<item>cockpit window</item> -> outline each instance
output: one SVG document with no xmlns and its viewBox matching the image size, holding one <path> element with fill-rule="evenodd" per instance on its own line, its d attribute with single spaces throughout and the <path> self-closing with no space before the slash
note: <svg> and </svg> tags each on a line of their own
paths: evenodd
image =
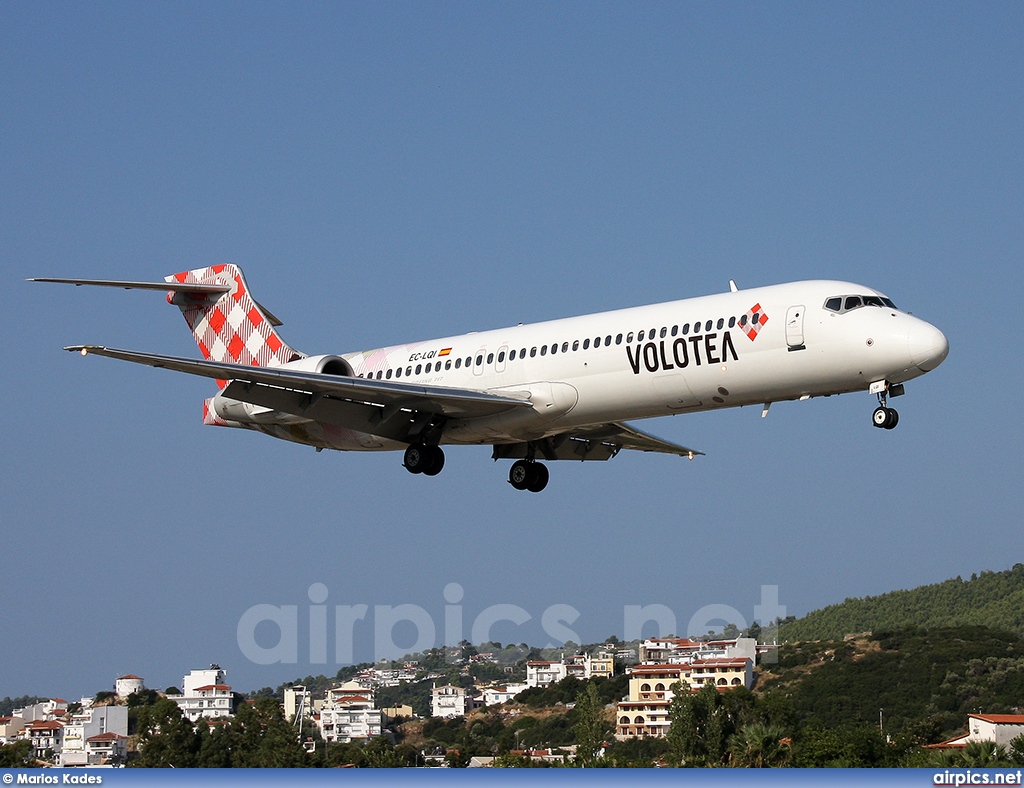
<svg viewBox="0 0 1024 788">
<path fill-rule="evenodd" d="M 872 294 L 870 295 L 850 295 L 829 297 L 823 306 L 827 310 L 840 314 L 854 310 L 865 306 L 898 309 L 893 301 L 886 297 Z"/>
</svg>

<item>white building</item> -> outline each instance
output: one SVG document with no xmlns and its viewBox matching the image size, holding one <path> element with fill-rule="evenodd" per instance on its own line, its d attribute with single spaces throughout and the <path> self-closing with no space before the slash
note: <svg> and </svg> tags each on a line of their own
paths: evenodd
<svg viewBox="0 0 1024 788">
<path fill-rule="evenodd" d="M 519 684 L 510 684 L 505 686 L 488 688 L 483 691 L 483 705 L 488 706 L 497 705 L 511 700 L 521 692 L 528 688 L 528 684 L 523 683 Z"/>
<path fill-rule="evenodd" d="M 1018 736 L 1024 735 L 1024 715 L 1016 714 L 968 714 L 968 731 L 964 734 L 936 745 L 932 745 L 928 748 L 943 749 L 955 749 L 964 748 L 967 744 L 975 742 L 993 742 L 997 745 L 1005 747 Z"/>
<path fill-rule="evenodd" d="M 565 664 L 561 661 L 528 661 L 527 668 L 526 683 L 528 687 L 546 687 L 565 678 L 567 674 Z"/>
<path fill-rule="evenodd" d="M 295 720 L 300 713 L 307 719 L 312 717 L 313 711 L 311 693 L 304 685 L 296 685 L 284 689 L 283 711 L 285 719 L 289 721 Z"/>
<path fill-rule="evenodd" d="M 181 695 L 169 695 L 170 699 L 176 702 L 184 715 L 194 723 L 201 718 L 220 718 L 233 716 L 235 709 L 235 698 L 230 686 L 225 684 L 225 671 L 215 664 L 208 669 L 202 670 L 193 670 L 183 678 L 183 691 Z"/>
<path fill-rule="evenodd" d="M 122 698 L 126 698 L 133 693 L 145 690 L 144 681 L 141 677 L 131 674 L 127 674 L 119 677 L 115 681 L 114 690 L 117 695 Z"/>
<path fill-rule="evenodd" d="M 477 706 L 475 700 L 470 692 L 464 688 L 450 685 L 439 687 L 433 687 L 431 691 L 431 716 L 447 718 L 468 716 Z"/>
<path fill-rule="evenodd" d="M 5 717 L 0 717 L 0 745 L 7 744 L 14 740 L 17 736 L 25 727 L 25 721 L 19 716 L 7 716 Z"/>
<path fill-rule="evenodd" d="M 355 739 L 367 739 L 381 735 L 383 727 L 383 715 L 381 710 L 375 708 L 373 691 L 362 687 L 359 683 L 353 681 L 329 690 L 319 713 L 318 725 L 323 739 L 328 742 L 348 743 Z"/>
<path fill-rule="evenodd" d="M 121 737 L 127 743 L 128 711 L 126 706 L 95 706 L 76 714 L 65 716 L 62 743 L 58 765 L 65 767 L 87 765 L 100 762 L 105 755 L 94 753 L 90 761 L 88 740 L 100 736 L 106 736 L 105 740 L 97 739 L 106 748 L 118 748 L 117 740 L 110 737 Z"/>
</svg>

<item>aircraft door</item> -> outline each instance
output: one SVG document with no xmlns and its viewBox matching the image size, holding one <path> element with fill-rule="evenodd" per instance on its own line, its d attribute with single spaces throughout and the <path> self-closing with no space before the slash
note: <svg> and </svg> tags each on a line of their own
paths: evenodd
<svg viewBox="0 0 1024 788">
<path fill-rule="evenodd" d="M 787 313 L 786 324 L 786 338 L 789 351 L 793 351 L 805 349 L 804 338 L 804 319 L 805 307 L 801 305 L 790 307 Z"/>
<path fill-rule="evenodd" d="M 506 359 L 509 349 L 507 345 L 503 344 L 498 350 L 495 365 L 495 371 L 499 373 L 504 372 L 506 367 Z"/>
</svg>

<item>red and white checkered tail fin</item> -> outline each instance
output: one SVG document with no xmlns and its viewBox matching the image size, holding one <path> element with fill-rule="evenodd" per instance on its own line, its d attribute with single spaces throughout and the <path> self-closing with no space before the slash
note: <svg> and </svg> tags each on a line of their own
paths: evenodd
<svg viewBox="0 0 1024 788">
<path fill-rule="evenodd" d="M 251 298 L 241 270 L 233 264 L 223 264 L 180 273 L 165 277 L 165 281 L 172 283 L 206 285 L 220 285 L 230 289 L 216 292 L 177 290 L 168 293 L 168 302 L 180 308 L 202 354 L 208 360 L 266 367 L 278 366 L 304 356 L 285 343 L 274 329 L 282 323 Z"/>
</svg>

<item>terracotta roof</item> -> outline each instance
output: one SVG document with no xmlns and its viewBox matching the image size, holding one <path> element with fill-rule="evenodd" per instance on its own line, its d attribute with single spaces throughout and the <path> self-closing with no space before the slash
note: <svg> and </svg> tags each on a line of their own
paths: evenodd
<svg viewBox="0 0 1024 788">
<path fill-rule="evenodd" d="M 748 658 L 711 658 L 695 660 L 691 663 L 691 667 L 745 667 L 749 660 Z"/>
<path fill-rule="evenodd" d="M 113 741 L 121 739 L 127 739 L 127 737 L 113 732 L 109 732 L 100 734 L 87 738 L 85 742 L 94 742 Z"/>
<path fill-rule="evenodd" d="M 206 691 L 213 690 L 228 691 L 232 688 L 227 685 L 206 685 L 199 687 L 195 688 L 195 691 Z"/>
<path fill-rule="evenodd" d="M 142 677 L 137 676 L 133 674 L 127 674 L 120 677 L 116 680 L 124 680 L 128 679 L 133 680 L 142 680 Z"/>
<path fill-rule="evenodd" d="M 64 723 L 57 721 L 33 721 L 26 726 L 31 730 L 54 730 L 64 728 Z"/>
<path fill-rule="evenodd" d="M 1024 725 L 1024 715 L 1016 714 L 969 714 L 969 718 L 975 718 L 995 724 L 1020 725 Z"/>
</svg>

